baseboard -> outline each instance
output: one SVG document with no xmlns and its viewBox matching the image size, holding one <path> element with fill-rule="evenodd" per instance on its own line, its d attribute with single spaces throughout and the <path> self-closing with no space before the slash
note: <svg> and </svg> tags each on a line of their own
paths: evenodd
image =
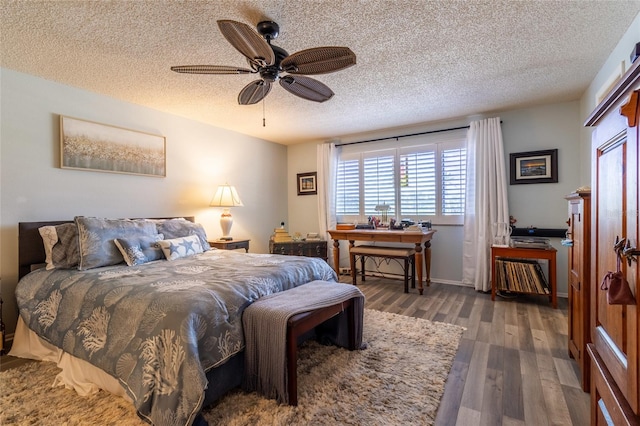
<svg viewBox="0 0 640 426">
<path fill-rule="evenodd" d="M 431 278 L 431 283 L 435 283 L 465 287 L 473 288 L 474 286 L 471 284 L 464 283 L 460 281 L 456 281 L 436 278 Z M 367 271 L 366 274 L 368 276 L 373 276 L 383 278 L 388 278 L 402 280 L 405 278 L 401 275 L 392 273 L 387 273 L 371 272 Z M 350 268 L 340 268 L 340 275 L 350 275 Z M 568 298 L 568 293 L 557 293 L 557 297 L 562 298 Z"/>
</svg>

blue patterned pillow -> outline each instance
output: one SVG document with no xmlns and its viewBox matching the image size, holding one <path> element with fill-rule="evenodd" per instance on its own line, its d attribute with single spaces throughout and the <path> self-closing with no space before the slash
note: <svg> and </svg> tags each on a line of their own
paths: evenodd
<svg viewBox="0 0 640 426">
<path fill-rule="evenodd" d="M 142 264 L 156 260 L 163 259 L 164 257 L 162 250 L 156 243 L 164 238 L 162 234 L 158 234 L 154 236 L 143 236 L 128 238 L 116 238 L 114 241 L 128 266 L 133 266 Z"/>
<path fill-rule="evenodd" d="M 158 241 L 156 244 L 160 246 L 167 260 L 172 260 L 197 254 L 203 252 L 203 248 L 197 235 L 191 235 L 193 236 Z"/>
<path fill-rule="evenodd" d="M 115 238 L 128 238 L 142 236 L 148 236 L 152 237 L 158 234 L 155 223 L 143 220 L 109 219 L 77 216 L 75 220 L 78 230 L 80 260 L 78 269 L 83 270 L 122 263 L 124 259 L 114 242 Z"/>
<path fill-rule="evenodd" d="M 203 251 L 206 251 L 210 249 L 205 230 L 201 224 L 191 222 L 184 219 L 169 219 L 156 222 L 157 232 L 163 234 L 166 239 L 171 239 L 185 237 L 192 235 L 197 235 L 200 240 L 201 246 Z"/>
</svg>

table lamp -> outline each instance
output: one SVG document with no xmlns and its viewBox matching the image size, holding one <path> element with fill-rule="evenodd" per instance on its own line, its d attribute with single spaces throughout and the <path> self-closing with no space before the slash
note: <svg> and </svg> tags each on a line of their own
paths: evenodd
<svg viewBox="0 0 640 426">
<path fill-rule="evenodd" d="M 230 235 L 231 228 L 233 223 L 232 217 L 230 213 L 230 207 L 243 206 L 243 205 L 234 186 L 226 184 L 218 187 L 216 192 L 209 206 L 216 207 L 223 207 L 224 209 L 220 220 L 220 224 L 223 234 L 220 240 L 229 241 L 233 239 Z"/>
</svg>

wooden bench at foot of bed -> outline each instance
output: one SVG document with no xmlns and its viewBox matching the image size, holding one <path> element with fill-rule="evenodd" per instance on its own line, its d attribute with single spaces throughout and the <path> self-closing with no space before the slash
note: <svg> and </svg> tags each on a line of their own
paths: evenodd
<svg viewBox="0 0 640 426">
<path fill-rule="evenodd" d="M 275 398 L 280 402 L 297 405 L 297 350 L 299 338 L 330 319 L 344 312 L 346 319 L 336 321 L 335 343 L 351 350 L 359 349 L 362 341 L 362 332 L 364 297 L 360 290 L 348 284 L 320 281 L 315 281 L 292 289 L 267 296 L 258 300 L 245 309 L 243 316 L 246 348 L 245 359 L 245 390 L 256 390 L 269 398 Z"/>
</svg>

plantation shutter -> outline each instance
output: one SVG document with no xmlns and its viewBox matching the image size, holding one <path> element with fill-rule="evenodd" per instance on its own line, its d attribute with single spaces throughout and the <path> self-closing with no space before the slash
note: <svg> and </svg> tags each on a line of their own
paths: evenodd
<svg viewBox="0 0 640 426">
<path fill-rule="evenodd" d="M 379 216 L 380 212 L 375 209 L 377 205 L 384 204 L 389 205 L 388 215 L 391 216 L 395 214 L 395 186 L 394 165 L 395 157 L 394 152 L 388 152 L 384 153 L 371 153 L 364 156 L 363 161 L 364 199 L 364 214 L 367 216 Z"/>
<path fill-rule="evenodd" d="M 338 166 L 337 212 L 338 219 L 347 222 L 365 221 L 370 215 L 378 217 L 383 214 L 375 207 L 382 204 L 388 205 L 387 216 L 396 220 L 409 219 L 416 221 L 430 220 L 433 224 L 463 225 L 466 184 L 466 128 L 422 135 L 411 135 L 399 140 L 383 140 L 365 144 L 349 144 L 343 147 Z"/>
<path fill-rule="evenodd" d="M 337 196 L 336 203 L 336 213 L 338 216 L 353 215 L 359 215 L 360 203 L 360 187 L 359 164 L 359 160 L 357 159 L 349 159 L 338 162 L 337 173 L 337 183 L 336 192 Z"/>
<path fill-rule="evenodd" d="M 419 152 L 400 154 L 400 194 L 401 210 L 403 217 L 410 216 L 418 216 L 435 215 L 437 210 L 436 201 L 436 158 L 435 145 L 431 149 Z"/>
<path fill-rule="evenodd" d="M 446 149 L 442 151 L 441 171 L 442 181 L 442 215 L 446 216 L 451 215 L 463 215 L 464 211 L 466 180 L 466 148 L 457 148 L 455 149 Z"/>
</svg>

